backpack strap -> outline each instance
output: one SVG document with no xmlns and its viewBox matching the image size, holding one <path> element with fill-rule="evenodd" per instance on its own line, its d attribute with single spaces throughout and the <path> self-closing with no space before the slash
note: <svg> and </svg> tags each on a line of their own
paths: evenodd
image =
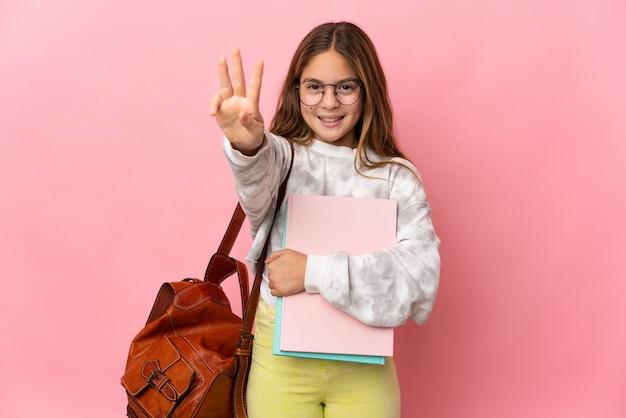
<svg viewBox="0 0 626 418">
<path fill-rule="evenodd" d="M 252 351 L 252 343 L 253 339 L 252 330 L 256 313 L 260 292 L 260 286 L 263 279 L 263 274 L 265 266 L 265 261 L 270 240 L 270 235 L 269 233 L 260 256 L 257 261 L 255 278 L 247 307 L 243 312 L 243 323 L 239 343 L 235 351 L 235 367 L 236 373 L 234 385 L 234 418 L 247 418 L 246 397 L 246 389 Z M 274 214 L 274 222 L 285 196 L 287 183 L 293 165 L 294 155 L 293 145 L 290 142 L 291 154 L 291 160 L 289 169 L 285 178 L 279 187 L 276 206 Z"/>
</svg>

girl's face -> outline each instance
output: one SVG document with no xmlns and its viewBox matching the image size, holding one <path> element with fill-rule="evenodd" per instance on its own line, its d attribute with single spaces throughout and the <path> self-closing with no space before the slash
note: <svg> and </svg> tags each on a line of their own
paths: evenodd
<svg viewBox="0 0 626 418">
<path fill-rule="evenodd" d="M 361 117 L 363 106 L 362 93 L 354 104 L 348 105 L 342 105 L 337 99 L 333 85 L 348 80 L 356 80 L 357 76 L 355 72 L 344 58 L 333 49 L 314 56 L 303 70 L 300 78 L 301 90 L 306 83 L 313 81 L 318 85 L 326 85 L 320 102 L 312 106 L 300 102 L 301 113 L 305 122 L 313 132 L 315 138 L 324 142 L 340 146 L 356 147 L 357 141 L 355 137 L 355 126 Z"/>
</svg>

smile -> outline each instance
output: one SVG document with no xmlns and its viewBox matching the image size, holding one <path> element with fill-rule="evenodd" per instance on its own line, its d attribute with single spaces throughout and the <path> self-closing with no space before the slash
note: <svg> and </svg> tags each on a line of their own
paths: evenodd
<svg viewBox="0 0 626 418">
<path fill-rule="evenodd" d="M 337 122 L 342 119 L 343 119 L 343 116 L 330 117 L 326 117 L 318 116 L 319 120 L 324 123 L 333 123 Z"/>
</svg>

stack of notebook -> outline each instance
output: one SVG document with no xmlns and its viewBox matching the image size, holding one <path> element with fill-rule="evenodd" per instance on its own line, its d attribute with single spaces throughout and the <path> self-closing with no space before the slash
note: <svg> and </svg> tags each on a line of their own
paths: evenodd
<svg viewBox="0 0 626 418">
<path fill-rule="evenodd" d="M 327 254 L 340 251 L 353 255 L 366 254 L 395 246 L 396 236 L 397 204 L 395 200 L 307 195 L 288 195 L 283 242 L 285 247 L 307 254 Z M 295 295 L 278 298 L 273 353 L 279 355 L 348 361 L 376 364 L 384 364 L 386 357 L 393 355 L 393 328 L 380 328 L 366 325 L 330 304 L 320 295 L 303 292 Z"/>
</svg>

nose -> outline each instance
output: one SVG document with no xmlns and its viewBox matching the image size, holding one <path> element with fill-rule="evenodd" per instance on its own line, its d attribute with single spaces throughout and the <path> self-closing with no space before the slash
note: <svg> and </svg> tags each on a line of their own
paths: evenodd
<svg viewBox="0 0 626 418">
<path fill-rule="evenodd" d="M 327 108 L 332 108 L 337 107 L 341 104 L 338 102 L 335 92 L 335 86 L 331 85 L 325 85 L 324 88 L 324 93 L 322 97 L 321 103 L 322 107 Z"/>
</svg>

